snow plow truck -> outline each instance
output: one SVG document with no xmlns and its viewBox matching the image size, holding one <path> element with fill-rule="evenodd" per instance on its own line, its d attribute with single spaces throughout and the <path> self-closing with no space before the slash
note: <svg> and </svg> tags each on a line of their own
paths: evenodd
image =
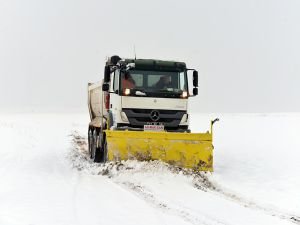
<svg viewBox="0 0 300 225">
<path fill-rule="evenodd" d="M 89 153 L 94 162 L 118 161 L 131 159 L 142 160 L 160 160 L 176 166 L 201 171 L 213 171 L 213 125 L 218 119 L 211 121 L 209 131 L 202 133 L 191 133 L 189 126 L 190 115 L 188 109 L 188 98 L 198 95 L 198 72 L 193 69 L 187 69 L 185 62 L 168 61 L 149 59 L 123 59 L 118 56 L 112 56 L 106 62 L 104 70 L 104 79 L 100 82 L 88 84 L 88 104 L 91 121 L 88 130 L 88 143 Z M 193 79 L 188 79 L 190 74 Z M 192 91 L 189 92 L 189 84 Z M 191 80 L 191 84 L 187 81 Z"/>
</svg>

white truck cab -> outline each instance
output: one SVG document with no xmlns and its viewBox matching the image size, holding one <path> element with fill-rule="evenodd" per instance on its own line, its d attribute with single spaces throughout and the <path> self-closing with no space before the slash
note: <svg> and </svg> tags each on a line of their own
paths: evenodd
<svg viewBox="0 0 300 225">
<path fill-rule="evenodd" d="M 145 130 L 149 129 L 182 132 L 189 132 L 188 98 L 198 94 L 198 72 L 193 69 L 193 95 L 189 94 L 189 88 L 186 64 L 182 62 L 156 60 L 150 59 L 122 59 L 118 56 L 113 56 L 106 62 L 104 80 L 102 87 L 103 95 L 103 106 L 108 116 L 109 129 L 118 130 Z"/>
</svg>

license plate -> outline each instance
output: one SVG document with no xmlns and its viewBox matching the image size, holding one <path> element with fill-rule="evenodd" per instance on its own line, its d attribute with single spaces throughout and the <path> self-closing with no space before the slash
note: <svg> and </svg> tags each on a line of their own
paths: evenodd
<svg viewBox="0 0 300 225">
<path fill-rule="evenodd" d="M 163 131 L 164 129 L 164 125 L 144 125 L 144 131 Z"/>
</svg>

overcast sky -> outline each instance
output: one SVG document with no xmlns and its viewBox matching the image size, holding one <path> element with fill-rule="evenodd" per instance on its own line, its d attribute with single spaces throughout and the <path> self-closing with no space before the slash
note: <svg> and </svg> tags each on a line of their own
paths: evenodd
<svg viewBox="0 0 300 225">
<path fill-rule="evenodd" d="M 28 109 L 43 108 L 51 110 L 72 109 L 85 110 L 87 106 L 86 83 L 101 80 L 106 56 L 117 54 L 123 57 L 134 57 L 134 45 L 138 58 L 153 58 L 185 61 L 190 68 L 195 68 L 199 70 L 200 95 L 193 99 L 192 109 L 202 112 L 287 112 L 300 111 L 300 0 L 196 0 L 192 1 L 158 0 L 145 1 L 137 0 L 118 1 L 114 0 L 105 1 L 71 0 L 0 0 L 0 110 L 11 108 Z"/>
</svg>

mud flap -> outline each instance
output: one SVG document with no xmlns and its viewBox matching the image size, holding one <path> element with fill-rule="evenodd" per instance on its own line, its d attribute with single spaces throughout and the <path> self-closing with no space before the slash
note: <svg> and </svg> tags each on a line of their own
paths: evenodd
<svg viewBox="0 0 300 225">
<path fill-rule="evenodd" d="M 135 159 L 143 161 L 146 160 L 160 160 L 179 167 L 189 168 L 200 171 L 213 171 L 213 156 L 212 133 L 183 133 L 139 131 L 120 131 L 106 130 L 108 153 L 108 160 L 113 161 L 117 161 L 131 159 Z"/>
</svg>

